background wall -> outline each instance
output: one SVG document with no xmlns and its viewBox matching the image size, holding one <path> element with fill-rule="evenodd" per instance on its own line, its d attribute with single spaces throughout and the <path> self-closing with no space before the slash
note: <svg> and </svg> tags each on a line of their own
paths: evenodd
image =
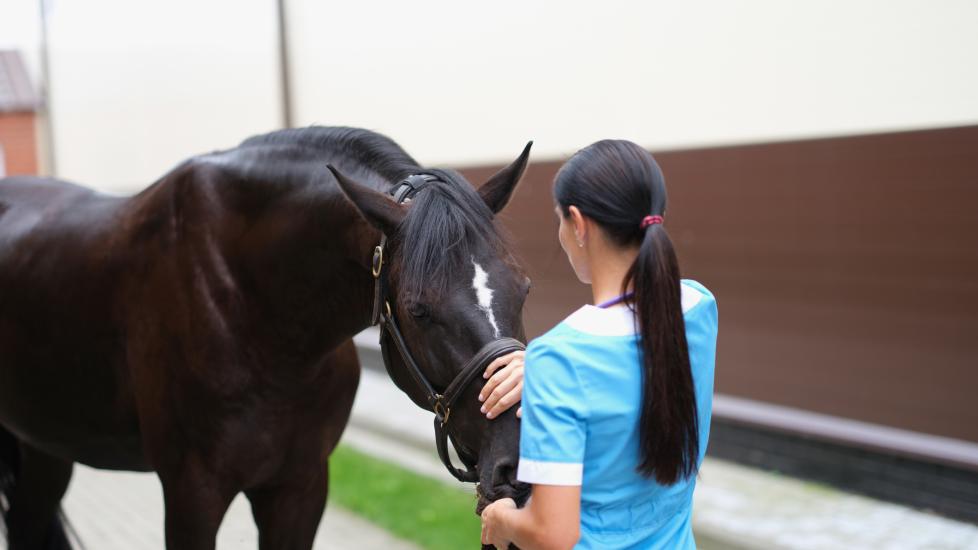
<svg viewBox="0 0 978 550">
<path fill-rule="evenodd" d="M 53 123 L 53 144 L 58 175 L 112 193 L 128 193 L 149 185 L 171 167 L 188 156 L 234 145 L 250 134 L 272 130 L 280 126 L 280 103 L 275 2 L 268 0 L 177 0 L 166 2 L 130 2 L 119 0 L 88 0 L 84 2 L 48 1 L 51 90 L 49 101 Z M 0 37 L 17 36 L 35 75 L 41 72 L 36 46 L 41 36 L 29 23 L 37 21 L 40 11 L 35 0 L 4 0 L 4 12 L 20 15 L 20 20 L 0 18 Z M 8 29 L 27 27 L 8 36 Z"/>
<path fill-rule="evenodd" d="M 499 1 L 480 8 L 447 0 L 418 3 L 387 1 L 336 4 L 293 0 L 289 4 L 295 72 L 296 105 L 299 123 L 345 123 L 380 129 L 406 145 L 412 153 L 429 162 L 463 164 L 499 161 L 514 156 L 527 139 L 536 139 L 535 159 L 560 157 L 602 137 L 625 137 L 657 150 L 963 124 L 978 121 L 978 77 L 974 52 L 978 51 L 978 2 L 856 1 L 785 2 L 773 0 L 687 2 L 673 1 L 573 0 L 559 3 Z"/>
<path fill-rule="evenodd" d="M 665 225 L 678 251 L 683 276 L 701 281 L 717 295 L 720 318 L 716 380 L 716 392 L 771 404 L 978 443 L 978 410 L 971 399 L 978 382 L 978 339 L 978 215 L 978 126 L 961 128 L 655 152 L 668 181 L 669 203 Z M 540 335 L 591 298 L 589 289 L 577 281 L 557 243 L 550 187 L 560 161 L 532 165 L 502 218 L 534 282 L 524 315 L 528 336 Z M 472 182 L 482 182 L 499 166 L 467 170 Z M 974 445 L 970 465 L 978 471 L 978 445 Z M 938 453 L 933 443 L 924 453 Z"/>
<path fill-rule="evenodd" d="M 801 2 L 766 0 L 683 2 L 679 1 L 533 2 L 502 0 L 482 7 L 445 0 L 353 2 L 286 0 L 295 123 L 344 124 L 374 128 L 390 135 L 426 164 L 491 164 L 514 156 L 528 139 L 536 139 L 535 160 L 559 158 L 596 139 L 611 136 L 628 138 L 658 150 L 978 123 L 978 71 L 973 57 L 978 48 L 978 4 L 967 0 L 881 0 Z M 244 137 L 281 124 L 275 0 L 179 0 L 163 3 L 48 0 L 55 145 L 58 175 L 116 192 L 139 190 L 186 156 L 236 144 Z M 3 0 L 0 43 L 22 47 L 37 74 L 38 12 L 36 0 Z"/>
<path fill-rule="evenodd" d="M 32 174 L 37 172 L 37 162 L 35 146 L 35 117 L 33 113 L 27 112 L 17 112 L 13 113 L 0 113 L 0 157 L 0 177 L 6 174 Z"/>
</svg>

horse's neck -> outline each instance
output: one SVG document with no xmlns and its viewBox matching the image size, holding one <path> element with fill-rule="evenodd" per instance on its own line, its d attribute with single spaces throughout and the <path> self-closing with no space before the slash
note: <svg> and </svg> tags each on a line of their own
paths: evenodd
<svg viewBox="0 0 978 550">
<path fill-rule="evenodd" d="M 345 197 L 325 170 L 313 170 L 305 184 L 296 184 L 296 189 L 261 216 L 260 224 L 277 236 L 263 246 L 257 245 L 251 264 L 257 272 L 276 273 L 266 291 L 274 303 L 271 308 L 278 312 L 280 322 L 303 327 L 329 349 L 369 326 L 373 295 L 373 280 L 370 269 L 373 249 L 380 241 L 380 233 L 366 222 Z M 390 185 L 378 176 L 364 179 L 378 189 L 385 189 Z"/>
<path fill-rule="evenodd" d="M 203 271 L 219 272 L 222 265 L 230 267 L 226 277 L 201 277 L 209 284 L 230 284 L 247 305 L 249 330 L 268 357 L 283 358 L 278 361 L 307 364 L 369 325 L 373 291 L 370 265 L 372 250 L 381 235 L 366 223 L 324 169 L 328 158 L 312 163 L 282 163 L 289 168 L 278 175 L 271 169 L 250 170 L 218 163 L 192 167 L 187 174 L 174 176 L 192 181 L 174 181 L 167 195 L 182 211 L 173 213 L 185 224 L 190 218 L 200 217 L 191 224 L 208 228 L 208 235 L 184 235 L 199 252 L 190 262 Z M 389 184 L 376 177 L 369 180 L 380 189 Z"/>
</svg>

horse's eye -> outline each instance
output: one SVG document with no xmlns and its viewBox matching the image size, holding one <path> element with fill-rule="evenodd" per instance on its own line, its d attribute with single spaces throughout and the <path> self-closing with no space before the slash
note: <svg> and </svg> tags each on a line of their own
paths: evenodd
<svg viewBox="0 0 978 550">
<path fill-rule="evenodd" d="M 414 302 L 407 307 L 408 311 L 414 318 L 419 319 L 427 319 L 430 315 L 430 309 L 428 305 L 418 302 Z"/>
</svg>

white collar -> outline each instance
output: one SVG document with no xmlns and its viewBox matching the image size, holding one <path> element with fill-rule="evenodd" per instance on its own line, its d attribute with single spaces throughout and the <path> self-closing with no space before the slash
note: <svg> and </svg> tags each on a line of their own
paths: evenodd
<svg viewBox="0 0 978 550">
<path fill-rule="evenodd" d="M 633 313 L 626 305 L 622 304 L 607 308 L 600 308 L 594 305 L 586 304 L 563 321 L 578 331 L 599 336 L 624 336 L 635 335 L 637 329 Z M 681 294 L 683 313 L 685 314 L 701 301 L 704 296 L 701 292 L 685 284 L 681 284 Z"/>
</svg>

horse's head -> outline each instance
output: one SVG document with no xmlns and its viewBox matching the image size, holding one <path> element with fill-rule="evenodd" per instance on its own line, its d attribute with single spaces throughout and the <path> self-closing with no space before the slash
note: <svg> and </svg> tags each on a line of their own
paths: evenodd
<svg viewBox="0 0 978 550">
<path fill-rule="evenodd" d="M 333 171 L 340 185 L 365 219 L 388 238 L 382 249 L 383 271 L 379 278 L 381 316 L 386 318 L 382 339 L 387 367 L 394 382 L 420 406 L 436 412 L 462 460 L 476 469 L 480 496 L 477 512 L 493 500 L 511 496 L 521 505 L 528 495 L 529 487 L 516 481 L 520 425 L 513 409 L 491 421 L 481 414 L 477 397 L 486 380 L 480 375 L 492 357 L 486 357 L 487 347 L 503 338 L 525 339 L 521 313 L 530 282 L 505 246 L 493 217 L 506 205 L 528 162 L 530 143 L 519 158 L 476 190 L 456 172 L 441 170 L 417 170 L 430 178 L 420 180 L 420 190 L 402 189 L 397 201 L 388 193 L 379 192 Z M 454 393 L 450 406 L 433 402 L 433 396 Z M 474 480 L 475 472 L 471 476 L 457 475 L 460 479 Z M 398 335 L 403 336 L 403 346 L 397 344 Z"/>
</svg>

